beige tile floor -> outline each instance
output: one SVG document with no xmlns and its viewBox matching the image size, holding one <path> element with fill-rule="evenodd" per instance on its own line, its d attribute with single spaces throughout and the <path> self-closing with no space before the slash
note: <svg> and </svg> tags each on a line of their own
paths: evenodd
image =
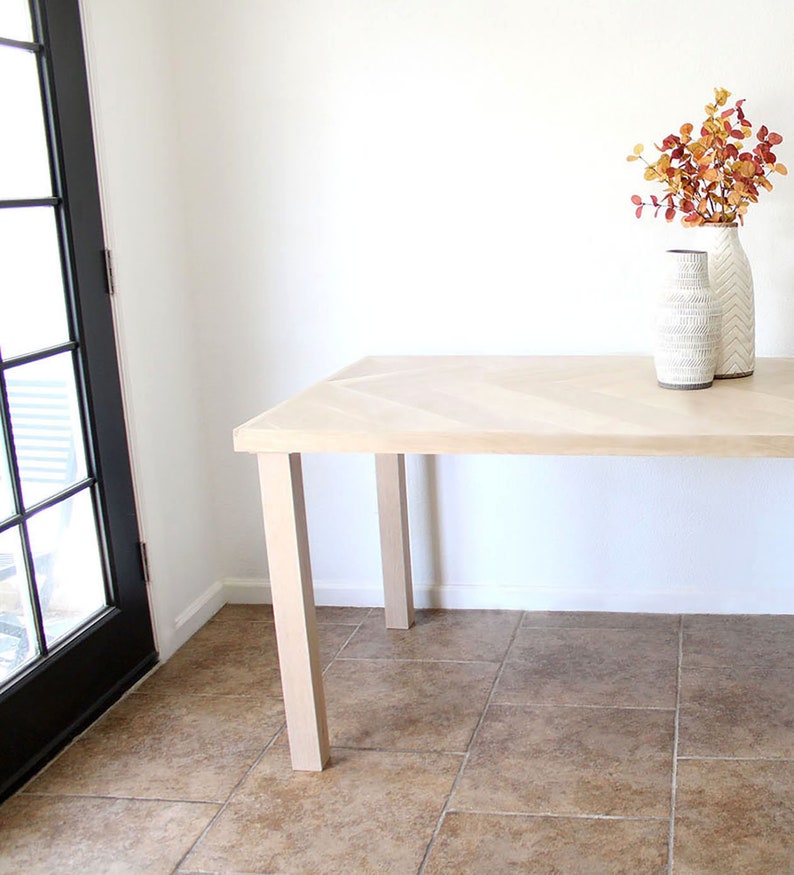
<svg viewBox="0 0 794 875">
<path fill-rule="evenodd" d="M 286 744 L 271 612 L 263 606 L 227 606 L 177 653 L 107 714 L 0 811 L 0 873 L 79 875 L 231 873 L 434 873 L 543 873 L 549 875 L 744 873 L 794 874 L 794 617 L 742 617 L 464 611 L 419 612 L 416 628 L 408 632 L 385 631 L 382 611 L 350 608 L 318 609 L 333 750 L 331 767 L 321 774 L 292 773 Z"/>
</svg>

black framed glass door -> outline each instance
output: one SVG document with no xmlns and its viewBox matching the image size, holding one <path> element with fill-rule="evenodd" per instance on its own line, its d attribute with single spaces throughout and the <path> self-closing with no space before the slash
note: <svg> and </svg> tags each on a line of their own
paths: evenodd
<svg viewBox="0 0 794 875">
<path fill-rule="evenodd" d="M 1 0 L 0 5 L 0 233 L 0 722 L 0 797 L 8 793 L 125 690 L 156 660 L 133 496 L 105 256 L 78 0 Z"/>
</svg>

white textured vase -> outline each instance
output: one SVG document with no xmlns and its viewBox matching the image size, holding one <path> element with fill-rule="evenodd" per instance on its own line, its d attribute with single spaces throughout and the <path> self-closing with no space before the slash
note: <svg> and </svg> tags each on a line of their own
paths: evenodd
<svg viewBox="0 0 794 875">
<path fill-rule="evenodd" d="M 705 224 L 698 227 L 699 239 L 709 258 L 709 277 L 712 289 L 722 307 L 723 319 L 715 376 L 718 380 L 752 375 L 755 365 L 755 326 L 753 281 L 749 262 L 740 241 L 737 224 Z"/>
<path fill-rule="evenodd" d="M 658 384 L 664 388 L 675 389 L 702 389 L 712 385 L 716 367 L 721 325 L 721 307 L 709 285 L 708 256 L 705 251 L 687 250 L 669 250 L 668 275 L 659 306 L 656 336 L 655 362 Z"/>
</svg>

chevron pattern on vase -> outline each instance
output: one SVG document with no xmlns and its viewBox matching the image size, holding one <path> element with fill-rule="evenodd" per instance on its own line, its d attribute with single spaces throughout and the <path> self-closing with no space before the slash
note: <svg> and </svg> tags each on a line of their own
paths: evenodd
<svg viewBox="0 0 794 875">
<path fill-rule="evenodd" d="M 708 225 L 700 227 L 709 235 L 709 278 L 712 289 L 722 307 L 722 328 L 716 370 L 717 379 L 745 376 L 753 373 L 755 366 L 755 336 L 754 293 L 751 269 L 738 235 L 738 228 L 734 225 Z"/>
</svg>

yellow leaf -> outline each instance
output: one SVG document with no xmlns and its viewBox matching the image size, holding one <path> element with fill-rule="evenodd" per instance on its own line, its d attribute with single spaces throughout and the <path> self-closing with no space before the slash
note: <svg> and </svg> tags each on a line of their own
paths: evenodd
<svg viewBox="0 0 794 875">
<path fill-rule="evenodd" d="M 727 100 L 727 98 L 731 96 L 731 92 L 727 91 L 726 89 L 720 88 L 715 88 L 714 90 L 716 101 L 717 106 L 724 106 Z"/>
<path fill-rule="evenodd" d="M 658 174 L 656 170 L 652 167 L 647 167 L 644 173 L 644 179 L 650 181 L 654 180 L 658 178 Z"/>
<path fill-rule="evenodd" d="M 626 160 L 630 162 L 639 160 L 639 156 L 634 154 L 633 154 L 626 157 Z"/>
<path fill-rule="evenodd" d="M 713 104 L 707 104 L 704 108 L 706 113 L 710 116 L 712 116 L 717 112 L 717 107 Z"/>
<path fill-rule="evenodd" d="M 775 171 L 780 174 L 785 176 L 788 172 L 787 167 L 783 164 L 779 163 L 775 165 Z"/>
<path fill-rule="evenodd" d="M 644 145 L 639 143 L 634 146 L 634 147 L 633 151 L 636 156 L 638 156 L 642 153 L 644 149 Z"/>
<path fill-rule="evenodd" d="M 693 125 L 690 123 L 686 123 L 680 127 L 680 133 L 682 137 L 687 137 L 692 134 L 693 129 Z"/>
<path fill-rule="evenodd" d="M 709 168 L 703 175 L 704 179 L 710 182 L 714 182 L 718 180 L 719 176 L 719 173 L 716 168 Z"/>
<path fill-rule="evenodd" d="M 740 193 L 734 190 L 728 196 L 727 201 L 732 205 L 736 206 L 740 204 L 742 199 Z"/>
</svg>

